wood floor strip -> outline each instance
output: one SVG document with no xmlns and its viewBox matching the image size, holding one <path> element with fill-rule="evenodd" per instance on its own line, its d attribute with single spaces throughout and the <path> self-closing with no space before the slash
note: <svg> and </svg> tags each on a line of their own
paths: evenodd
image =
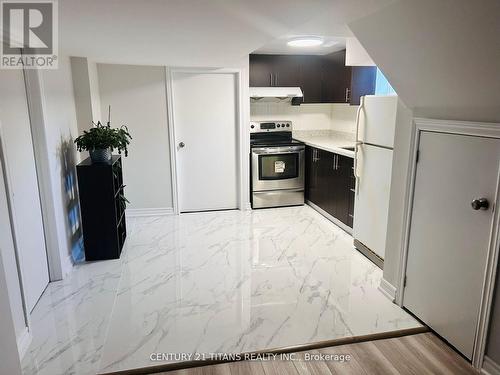
<svg viewBox="0 0 500 375">
<path fill-rule="evenodd" d="M 356 356 L 350 349 L 351 345 L 356 345 L 355 343 L 350 345 L 345 345 L 320 349 L 319 348 L 319 352 L 325 354 L 350 355 L 350 360 L 345 362 L 335 361 L 327 361 L 326 363 L 329 368 L 330 372 L 334 375 L 369 375 L 369 373 L 366 373 L 359 362 L 357 354 Z"/>
<path fill-rule="evenodd" d="M 329 347 L 390 338 L 394 338 L 421 333 L 430 331 L 426 326 L 399 330 L 395 331 L 348 337 L 329 340 L 318 342 L 266 350 L 251 352 L 241 354 L 271 354 L 290 353 L 310 350 L 314 350 Z M 206 366 L 223 363 L 228 363 L 233 361 L 219 360 L 205 360 L 201 361 L 189 361 L 164 364 L 145 368 L 114 372 L 102 373 L 99 375 L 124 375 L 149 374 L 165 372 L 196 367 Z"/>
<path fill-rule="evenodd" d="M 294 361 L 245 361 L 228 363 L 161 373 L 165 375 L 319 375 L 384 375 L 388 374 L 407 375 L 477 375 L 477 373 L 468 362 L 445 343 L 432 333 L 428 332 L 409 336 L 348 344 L 344 345 L 294 353 Z M 322 354 L 350 355 L 350 361 L 338 361 L 328 360 L 312 357 Z"/>
<path fill-rule="evenodd" d="M 262 364 L 264 371 L 265 375 L 285 374 L 294 375 L 300 375 L 295 366 L 293 361 L 273 360 L 270 361 L 263 361 Z"/>
<path fill-rule="evenodd" d="M 431 374 L 454 375 L 453 369 L 447 367 L 443 367 L 441 362 L 436 358 L 437 354 L 436 350 L 431 350 L 418 340 L 415 337 L 419 335 L 410 336 L 402 337 L 400 340 L 403 346 L 407 348 L 409 355 L 414 357 L 417 362 Z"/>
<path fill-rule="evenodd" d="M 326 362 L 321 360 L 317 361 L 305 360 L 306 352 L 312 356 L 319 356 L 321 353 L 317 350 L 313 350 L 313 351 L 297 353 L 297 357 L 299 360 L 292 362 L 296 369 L 299 375 L 333 375 L 329 368 Z"/>
<path fill-rule="evenodd" d="M 388 361 L 392 364 L 399 374 L 422 375 L 430 375 L 433 373 L 426 364 L 419 361 L 416 353 L 410 351 L 406 345 L 400 340 L 380 340 L 373 343 L 381 352 Z"/>
<path fill-rule="evenodd" d="M 376 346 L 373 342 L 365 342 L 351 345 L 348 349 L 352 351 L 353 355 L 357 356 L 358 361 L 364 370 L 371 375 L 397 375 L 398 373 L 397 369 L 393 366 Z"/>
<path fill-rule="evenodd" d="M 433 351 L 435 354 L 435 360 L 442 364 L 450 365 L 452 369 L 456 375 L 466 375 L 470 374 L 470 366 L 468 362 L 462 357 L 455 352 L 452 348 L 447 345 L 443 345 L 443 342 L 436 336 L 432 334 L 426 335 L 420 335 L 414 339 L 423 343 L 425 347 L 427 347 L 429 351 Z"/>
<path fill-rule="evenodd" d="M 234 362 L 229 364 L 231 371 L 231 375 L 266 375 L 264 368 L 261 362 L 251 362 L 245 361 L 243 362 Z"/>
</svg>

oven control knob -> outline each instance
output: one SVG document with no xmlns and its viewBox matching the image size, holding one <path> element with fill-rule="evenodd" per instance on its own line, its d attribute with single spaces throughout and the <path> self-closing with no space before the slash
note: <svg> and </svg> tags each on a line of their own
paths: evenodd
<svg viewBox="0 0 500 375">
<path fill-rule="evenodd" d="M 287 127 L 290 127 L 290 124 L 286 124 Z"/>
<path fill-rule="evenodd" d="M 253 125 L 251 125 L 251 129 L 254 129 L 256 127 Z"/>
<path fill-rule="evenodd" d="M 279 124 L 277 124 L 278 129 L 281 125 Z"/>
</svg>

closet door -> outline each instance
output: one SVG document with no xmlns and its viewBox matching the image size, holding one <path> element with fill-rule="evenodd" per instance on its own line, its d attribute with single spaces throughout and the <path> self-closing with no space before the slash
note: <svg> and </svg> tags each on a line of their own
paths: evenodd
<svg viewBox="0 0 500 375">
<path fill-rule="evenodd" d="M 35 161 L 23 74 L 22 70 L 0 70 L 0 80 L 2 84 L 0 90 L 0 117 L 2 144 L 4 162 L 8 178 L 9 196 L 11 202 L 16 242 L 19 254 L 28 309 L 31 311 L 45 289 L 49 281 L 48 266 L 44 233 Z"/>
<path fill-rule="evenodd" d="M 422 132 L 420 137 L 419 152 L 415 183 L 406 274 L 407 280 L 404 292 L 404 306 L 434 330 L 468 358 L 472 358 L 477 324 L 492 225 L 500 163 L 500 139 L 486 138 L 430 132 Z"/>
</svg>

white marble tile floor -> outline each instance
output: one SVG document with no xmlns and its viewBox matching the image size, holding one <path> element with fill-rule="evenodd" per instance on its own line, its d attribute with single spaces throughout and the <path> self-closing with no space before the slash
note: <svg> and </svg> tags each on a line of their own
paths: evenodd
<svg viewBox="0 0 500 375">
<path fill-rule="evenodd" d="M 78 266 L 67 280 L 50 284 L 33 313 L 33 341 L 23 362 L 24 374 L 95 374 L 166 364 L 151 360 L 150 353 L 238 353 L 292 346 L 346 337 L 419 327 L 419 323 L 404 311 L 392 303 L 377 289 L 383 272 L 353 248 L 352 237 L 307 206 L 249 211 L 228 211 L 130 219 L 128 237 L 121 260 L 90 263 Z"/>
</svg>

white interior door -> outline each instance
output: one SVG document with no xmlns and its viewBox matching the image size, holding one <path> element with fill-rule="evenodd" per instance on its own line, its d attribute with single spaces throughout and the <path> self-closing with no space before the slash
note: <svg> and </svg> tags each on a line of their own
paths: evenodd
<svg viewBox="0 0 500 375">
<path fill-rule="evenodd" d="M 367 247 L 381 258 L 385 258 L 385 252 L 388 218 L 393 151 L 389 149 L 362 144 L 358 146 L 356 175 L 358 176 L 356 189 L 355 200 L 353 230 L 353 237 Z"/>
<path fill-rule="evenodd" d="M 428 132 L 421 132 L 419 148 L 419 161 L 417 166 L 407 265 L 407 282 L 404 291 L 404 306 L 407 308 L 470 359 L 472 355 L 484 276 L 493 215 L 492 203 L 495 199 L 500 160 L 500 140 L 496 139 Z M 487 210 L 472 208 L 471 201 L 484 197 L 491 203 Z"/>
<path fill-rule="evenodd" d="M 9 177 L 10 198 L 12 204 L 14 224 L 17 244 L 23 276 L 24 289 L 28 309 L 31 311 L 43 292 L 49 281 L 48 266 L 36 168 L 23 74 L 21 70 L 0 70 L 0 121 L 2 125 L 2 136 L 3 152 Z"/>
<path fill-rule="evenodd" d="M 229 73 L 186 73 L 176 72 L 173 76 L 172 88 L 173 114 L 175 126 L 175 145 L 177 154 L 178 199 L 180 212 L 226 209 L 233 209 L 238 207 L 238 189 L 237 166 L 238 162 L 237 145 L 237 110 L 236 75 Z"/>
</svg>

